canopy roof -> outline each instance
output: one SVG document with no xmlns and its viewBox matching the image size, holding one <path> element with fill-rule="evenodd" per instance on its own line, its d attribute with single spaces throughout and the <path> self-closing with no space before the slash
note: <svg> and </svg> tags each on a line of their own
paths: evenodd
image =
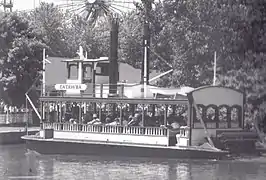
<svg viewBox="0 0 266 180">
<path fill-rule="evenodd" d="M 147 91 L 146 98 L 153 98 L 157 95 L 170 96 L 177 96 L 177 95 L 186 97 L 187 96 L 187 92 L 188 93 L 195 89 L 190 87 L 171 88 L 167 88 L 159 87 L 155 86 L 147 85 Z M 127 98 L 141 98 L 143 97 L 143 93 L 142 91 L 143 85 L 133 85 L 135 86 L 125 87 L 124 93 Z"/>
</svg>

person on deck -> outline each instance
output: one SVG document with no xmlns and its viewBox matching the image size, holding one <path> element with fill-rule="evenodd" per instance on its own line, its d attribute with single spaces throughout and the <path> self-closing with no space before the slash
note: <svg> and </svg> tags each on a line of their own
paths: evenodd
<svg viewBox="0 0 266 180">
<path fill-rule="evenodd" d="M 129 115 L 128 119 L 124 118 L 122 122 L 123 127 L 124 126 L 128 126 L 129 122 L 132 120 L 133 116 L 131 115 Z"/>
<path fill-rule="evenodd" d="M 112 116 L 111 118 L 112 115 L 111 114 L 107 114 L 105 121 L 106 124 L 108 124 L 112 122 Z"/>
<path fill-rule="evenodd" d="M 106 124 L 108 126 L 116 126 L 120 124 L 119 122 L 119 118 L 115 118 L 113 122 Z"/>
<path fill-rule="evenodd" d="M 141 117 L 139 113 L 136 113 L 134 117 L 132 119 L 128 124 L 128 126 L 139 126 L 140 120 L 141 118 L 139 117 Z"/>
<path fill-rule="evenodd" d="M 87 124 L 94 125 L 98 125 L 102 124 L 98 117 L 97 118 L 97 114 L 93 114 L 93 120 L 87 123 Z"/>
</svg>

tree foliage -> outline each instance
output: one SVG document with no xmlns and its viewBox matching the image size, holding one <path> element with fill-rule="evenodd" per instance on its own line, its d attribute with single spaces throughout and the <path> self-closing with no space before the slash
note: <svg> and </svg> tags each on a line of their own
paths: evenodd
<svg viewBox="0 0 266 180">
<path fill-rule="evenodd" d="M 42 40 L 41 35 L 34 32 L 32 28 L 30 28 L 28 21 L 24 18 L 15 13 L 5 15 L 0 21 L 0 43 L 1 77 L 1 82 L 6 92 L 7 97 L 5 99 L 9 104 L 21 106 L 25 101 L 25 95 L 24 95 L 31 86 L 33 82 L 39 75 L 39 73 L 42 69 L 41 61 L 42 53 L 42 49 L 47 47 Z"/>
</svg>

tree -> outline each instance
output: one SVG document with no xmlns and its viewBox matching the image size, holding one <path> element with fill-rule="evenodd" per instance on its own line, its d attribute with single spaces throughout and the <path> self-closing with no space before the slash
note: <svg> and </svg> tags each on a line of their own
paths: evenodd
<svg viewBox="0 0 266 180">
<path fill-rule="evenodd" d="M 31 28 L 33 28 L 34 32 L 40 33 L 44 41 L 47 45 L 49 48 L 48 54 L 52 56 L 67 57 L 73 56 L 73 52 L 75 53 L 77 49 L 76 46 L 73 47 L 73 44 L 77 41 L 73 41 L 69 44 L 68 38 L 72 37 L 76 37 L 80 34 L 78 33 L 73 32 L 73 35 L 69 30 L 68 32 L 69 27 L 69 23 L 66 21 L 71 18 L 69 14 L 64 12 L 53 4 L 54 3 L 44 3 L 42 2 L 39 7 L 38 7 L 32 12 L 30 12 L 28 16 Z"/>
<path fill-rule="evenodd" d="M 35 32 L 32 28 L 30 28 L 29 23 L 25 18 L 21 17 L 15 13 L 7 14 L 0 20 L 0 52 L 1 66 L 2 76 L 0 80 L 3 84 L 8 97 L 6 99 L 8 104 L 13 105 L 20 106 L 25 103 L 25 94 L 32 84 L 35 79 L 39 76 L 39 73 L 42 69 L 42 49 L 47 47 L 43 41 L 40 35 Z"/>
<path fill-rule="evenodd" d="M 119 55 L 120 53 L 119 60 L 120 62 L 124 62 L 129 64 L 136 68 L 141 68 L 142 59 L 143 55 L 142 50 L 142 40 L 143 36 L 142 31 L 142 19 L 140 15 L 139 15 L 137 11 L 131 11 L 123 17 L 121 23 L 120 23 L 119 44 L 120 44 L 119 51 Z"/>
<path fill-rule="evenodd" d="M 266 100 L 265 88 L 266 84 L 266 70 L 264 64 L 266 58 L 265 39 L 265 26 L 265 22 L 264 18 L 266 13 L 265 9 L 266 3 L 265 1 L 249 1 L 240 5 L 245 6 L 246 10 L 246 15 L 243 21 L 244 21 L 242 28 L 238 23 L 237 34 L 242 39 L 242 43 L 236 44 L 235 48 L 238 56 L 240 60 L 237 67 L 233 68 L 228 72 L 220 75 L 219 79 L 223 85 L 233 87 L 241 90 L 245 92 L 246 98 L 246 120 L 253 120 L 253 114 L 254 110 L 259 110 L 261 117 L 266 116 L 266 108 L 265 104 Z"/>
</svg>

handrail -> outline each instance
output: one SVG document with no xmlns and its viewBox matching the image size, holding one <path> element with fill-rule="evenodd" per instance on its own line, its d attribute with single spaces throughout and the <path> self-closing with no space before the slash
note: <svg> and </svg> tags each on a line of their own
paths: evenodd
<svg viewBox="0 0 266 180">
<path fill-rule="evenodd" d="M 130 126 L 132 127 L 126 126 L 120 126 L 100 125 L 95 125 L 81 124 L 61 123 L 50 123 L 44 122 L 43 125 L 43 129 L 49 129 L 53 128 L 56 131 L 61 131 L 78 132 L 97 133 L 115 134 L 134 135 L 158 136 L 167 136 L 167 133 L 168 129 L 163 128 L 159 127 L 142 127 Z"/>
</svg>

